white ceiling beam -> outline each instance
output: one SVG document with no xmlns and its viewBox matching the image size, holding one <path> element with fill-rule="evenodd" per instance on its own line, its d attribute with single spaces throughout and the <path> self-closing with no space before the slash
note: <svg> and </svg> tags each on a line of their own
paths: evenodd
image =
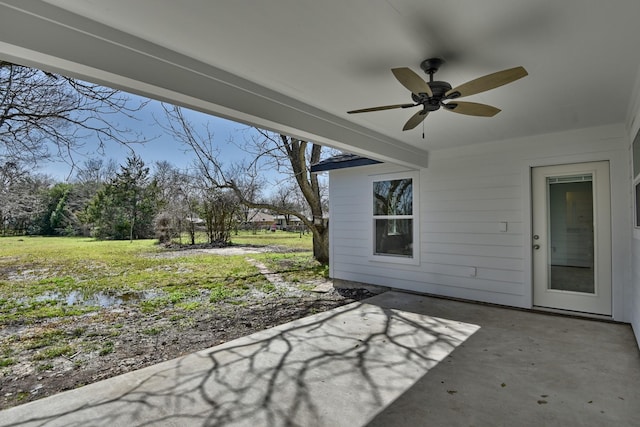
<svg viewBox="0 0 640 427">
<path fill-rule="evenodd" d="M 428 155 L 426 151 L 358 125 L 349 121 L 200 61 L 38 0 L 0 1 L 0 54 L 3 59 L 61 73 L 156 99 L 173 103 L 254 126 L 279 132 L 376 159 L 412 167 L 427 167 Z"/>
</svg>

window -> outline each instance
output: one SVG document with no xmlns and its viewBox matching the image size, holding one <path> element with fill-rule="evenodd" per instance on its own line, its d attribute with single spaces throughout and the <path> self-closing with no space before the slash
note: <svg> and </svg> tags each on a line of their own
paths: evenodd
<svg viewBox="0 0 640 427">
<path fill-rule="evenodd" d="M 640 131 L 638 131 L 636 135 L 632 144 L 632 154 L 633 172 L 634 180 L 638 178 L 640 174 Z"/>
<path fill-rule="evenodd" d="M 636 219 L 635 224 L 636 228 L 640 228 L 640 182 L 635 184 L 635 206 L 636 210 L 635 215 Z"/>
<path fill-rule="evenodd" d="M 418 260 L 414 252 L 416 248 L 417 225 L 415 219 L 417 174 L 406 174 L 383 177 L 386 179 L 375 177 L 372 182 L 373 204 L 373 255 L 377 257 L 383 256 L 393 258 L 400 262 Z"/>
<path fill-rule="evenodd" d="M 635 189 L 634 193 L 635 203 L 635 222 L 634 226 L 637 228 L 640 228 L 640 131 L 638 131 L 636 135 L 632 144 L 632 156 L 633 176 L 634 178 L 633 182 Z"/>
</svg>

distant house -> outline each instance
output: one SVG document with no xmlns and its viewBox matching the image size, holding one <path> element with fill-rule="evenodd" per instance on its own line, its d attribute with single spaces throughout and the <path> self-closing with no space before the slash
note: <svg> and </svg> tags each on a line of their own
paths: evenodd
<svg viewBox="0 0 640 427">
<path fill-rule="evenodd" d="M 273 215 L 256 210 L 251 209 L 248 214 L 247 219 L 243 224 L 246 227 L 255 229 L 256 228 L 268 228 L 275 224 L 276 222 Z"/>
<path fill-rule="evenodd" d="M 197 215 L 193 213 L 186 215 L 186 221 L 190 222 L 197 226 L 206 224 L 205 223 L 205 221 Z"/>
<path fill-rule="evenodd" d="M 293 229 L 297 230 L 302 223 L 302 222 L 298 217 L 292 216 L 287 217 L 283 215 L 274 215 L 274 219 L 277 229 L 282 230 L 288 230 Z"/>
</svg>

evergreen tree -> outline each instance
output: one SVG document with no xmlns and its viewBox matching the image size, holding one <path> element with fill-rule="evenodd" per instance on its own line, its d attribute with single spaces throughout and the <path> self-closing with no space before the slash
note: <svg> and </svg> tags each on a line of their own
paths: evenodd
<svg viewBox="0 0 640 427">
<path fill-rule="evenodd" d="M 48 190 L 46 196 L 46 207 L 41 217 L 40 223 L 41 225 L 40 234 L 51 236 L 65 234 L 64 230 L 69 226 L 73 227 L 73 213 L 69 210 L 68 203 L 69 195 L 72 189 L 72 184 L 58 183 Z"/>
<path fill-rule="evenodd" d="M 153 237 L 153 220 L 158 210 L 158 189 L 155 180 L 150 179 L 149 169 L 140 157 L 134 154 L 128 157 L 125 164 L 120 166 L 120 170 L 111 181 L 100 190 L 92 200 L 86 210 L 86 219 L 93 224 L 94 236 L 98 238 L 129 239 L 129 240 Z"/>
</svg>

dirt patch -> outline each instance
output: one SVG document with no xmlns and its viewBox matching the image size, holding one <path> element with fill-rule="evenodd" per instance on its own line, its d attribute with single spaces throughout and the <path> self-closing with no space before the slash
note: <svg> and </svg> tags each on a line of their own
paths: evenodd
<svg viewBox="0 0 640 427">
<path fill-rule="evenodd" d="M 149 257 L 156 258 L 172 258 L 195 255 L 220 255 L 224 256 L 241 255 L 246 255 L 262 253 L 275 253 L 292 252 L 291 248 L 273 245 L 269 246 L 252 246 L 248 245 L 228 246 L 221 246 L 213 244 L 180 245 L 174 244 L 165 246 L 166 250 L 149 255 Z"/>
<path fill-rule="evenodd" d="M 74 317 L 56 318 L 30 324 L 4 324 L 0 339 L 0 410 L 41 398 L 214 346 L 230 340 L 371 296 L 368 291 L 355 289 L 336 290 L 319 281 L 301 286 L 288 283 L 276 275 L 270 275 L 261 265 L 265 277 L 270 276 L 276 290 L 269 293 L 252 293 L 241 301 L 221 302 L 212 306 L 173 306 L 151 313 L 146 312 L 138 305 L 120 304 L 106 307 L 99 311 Z M 261 248 L 201 248 L 189 250 L 204 254 L 243 254 L 249 257 L 253 253 L 266 251 Z M 186 251 L 177 250 L 152 256 L 179 256 Z M 320 292 L 305 290 L 317 285 Z"/>
</svg>

